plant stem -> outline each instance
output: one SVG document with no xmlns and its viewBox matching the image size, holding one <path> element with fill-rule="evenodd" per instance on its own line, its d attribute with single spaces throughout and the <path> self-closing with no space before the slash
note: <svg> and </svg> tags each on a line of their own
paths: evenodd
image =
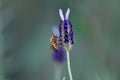
<svg viewBox="0 0 120 80">
<path fill-rule="evenodd" d="M 70 61 L 69 51 L 67 50 L 66 49 L 67 61 L 67 66 L 70 79 L 71 80 L 73 80 L 72 74 L 71 70 Z"/>
<path fill-rule="evenodd" d="M 65 80 L 65 76 L 64 76 L 62 80 Z"/>
<path fill-rule="evenodd" d="M 54 80 L 60 80 L 61 78 L 61 71 L 62 65 L 61 64 L 57 64 L 56 62 L 55 67 L 55 71 L 54 76 Z"/>
</svg>

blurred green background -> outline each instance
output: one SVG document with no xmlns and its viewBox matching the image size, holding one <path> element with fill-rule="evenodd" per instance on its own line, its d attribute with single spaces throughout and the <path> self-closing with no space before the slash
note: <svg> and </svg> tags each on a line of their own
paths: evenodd
<svg viewBox="0 0 120 80">
<path fill-rule="evenodd" d="M 69 8 L 71 9 L 70 18 L 73 25 L 74 37 L 74 41 L 75 43 L 71 52 L 70 51 L 71 63 L 72 71 L 74 80 L 120 80 L 120 36 L 120 0 L 0 0 L 0 80 L 53 80 L 54 76 L 54 71 L 53 62 L 51 56 L 51 51 L 49 47 L 49 40 L 52 34 L 52 26 L 58 26 L 60 21 L 58 13 L 59 8 L 62 8 L 64 13 Z M 66 62 L 63 67 L 62 76 L 66 76 L 66 80 L 70 80 L 67 71 Z"/>
</svg>

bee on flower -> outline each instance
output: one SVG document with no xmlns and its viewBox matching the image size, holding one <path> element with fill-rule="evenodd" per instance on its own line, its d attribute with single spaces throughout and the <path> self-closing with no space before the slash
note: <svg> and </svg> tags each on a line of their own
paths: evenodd
<svg viewBox="0 0 120 80">
<path fill-rule="evenodd" d="M 52 35 L 50 39 L 50 47 L 55 51 L 59 50 L 58 49 L 58 36 L 54 35 Z"/>
<path fill-rule="evenodd" d="M 53 33 L 53 34 L 50 39 L 50 47 L 52 50 L 53 57 L 54 61 L 61 63 L 63 63 L 65 59 L 65 50 L 61 43 L 59 43 L 58 39 L 59 41 L 59 31 L 57 27 L 53 27 L 53 31 L 52 29 Z"/>
</svg>

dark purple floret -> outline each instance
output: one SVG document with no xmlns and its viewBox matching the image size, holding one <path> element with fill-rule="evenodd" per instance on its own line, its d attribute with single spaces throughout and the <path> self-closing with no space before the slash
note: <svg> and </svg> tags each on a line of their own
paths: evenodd
<svg viewBox="0 0 120 80">
<path fill-rule="evenodd" d="M 72 30 L 69 34 L 70 37 L 73 38 L 73 33 Z"/>
<path fill-rule="evenodd" d="M 59 32 L 62 32 L 62 28 L 60 26 L 59 28 Z"/>
<path fill-rule="evenodd" d="M 70 40 L 66 39 L 64 41 L 65 44 L 69 43 L 69 41 Z"/>
<path fill-rule="evenodd" d="M 72 39 L 71 44 L 74 44 L 74 41 Z"/>
<path fill-rule="evenodd" d="M 69 40 L 71 40 L 71 44 L 74 44 L 73 37 Z"/>
<path fill-rule="evenodd" d="M 64 26 L 64 30 L 67 30 L 69 28 L 66 26 Z"/>
<path fill-rule="evenodd" d="M 73 36 L 73 31 L 70 31 L 69 35 L 72 36 Z"/>
<path fill-rule="evenodd" d="M 61 25 L 63 21 L 61 20 L 60 19 L 60 24 L 58 25 Z"/>
<path fill-rule="evenodd" d="M 69 20 L 64 20 L 64 25 L 67 25 L 68 21 Z"/>
<path fill-rule="evenodd" d="M 66 32 L 65 30 L 64 35 L 65 40 L 67 38 L 68 40 L 69 35 L 67 30 Z"/>
<path fill-rule="evenodd" d="M 72 29 L 72 24 L 70 20 L 69 23 L 69 24 L 71 27 Z"/>
<path fill-rule="evenodd" d="M 63 32 L 66 34 L 68 34 L 68 31 L 66 30 Z"/>
<path fill-rule="evenodd" d="M 64 26 L 67 26 L 67 22 L 66 23 L 65 21 Z"/>
<path fill-rule="evenodd" d="M 62 23 L 64 22 L 60 21 L 59 27 L 59 31 L 61 34 L 62 30 Z"/>
<path fill-rule="evenodd" d="M 58 41 L 58 43 L 62 43 L 62 40 L 61 37 Z"/>
<path fill-rule="evenodd" d="M 69 36 L 71 43 L 69 44 L 74 44 L 73 38 L 74 34 L 72 30 L 72 25 L 70 21 L 69 22 L 70 30 L 69 34 L 70 38 Z"/>
<path fill-rule="evenodd" d="M 67 38 L 70 36 L 66 35 L 64 37 L 65 39 L 69 39 Z"/>
<path fill-rule="evenodd" d="M 62 28 L 60 26 L 59 28 L 59 32 L 61 35 L 62 32 Z"/>
<path fill-rule="evenodd" d="M 68 20 L 67 21 L 65 18 L 64 23 L 67 23 Z"/>
<path fill-rule="evenodd" d="M 70 39 L 72 42 L 73 38 L 73 37 L 71 37 Z"/>
<path fill-rule="evenodd" d="M 60 21 L 59 28 L 59 42 L 62 43 L 62 26 L 61 28 L 62 24 L 62 21 Z"/>
<path fill-rule="evenodd" d="M 61 46 L 57 48 L 59 49 L 56 51 L 53 50 L 53 57 L 54 61 L 61 63 L 63 63 L 65 59 L 65 51 L 63 47 Z"/>
</svg>

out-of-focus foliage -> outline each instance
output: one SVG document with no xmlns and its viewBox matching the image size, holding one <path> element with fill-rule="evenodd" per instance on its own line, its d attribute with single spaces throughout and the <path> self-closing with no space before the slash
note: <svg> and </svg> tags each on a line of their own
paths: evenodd
<svg viewBox="0 0 120 80">
<path fill-rule="evenodd" d="M 51 58 L 51 51 L 49 47 L 49 40 L 52 33 L 52 26 L 58 26 L 60 21 L 58 13 L 58 8 L 62 8 L 64 13 L 68 7 L 71 9 L 70 19 L 73 25 L 74 36 L 75 36 L 74 40 L 75 44 L 70 54 L 71 60 L 71 64 L 73 75 L 74 80 L 120 80 L 120 68 L 119 70 L 120 64 L 120 36 L 119 38 L 120 32 L 120 1 L 118 0 L 70 0 L 72 1 L 64 0 L 36 0 L 0 0 L 0 80 L 53 80 L 54 69 L 53 68 L 53 62 Z M 64 65 L 62 75 L 66 75 L 66 80 L 68 80 L 67 70 Z"/>
</svg>

